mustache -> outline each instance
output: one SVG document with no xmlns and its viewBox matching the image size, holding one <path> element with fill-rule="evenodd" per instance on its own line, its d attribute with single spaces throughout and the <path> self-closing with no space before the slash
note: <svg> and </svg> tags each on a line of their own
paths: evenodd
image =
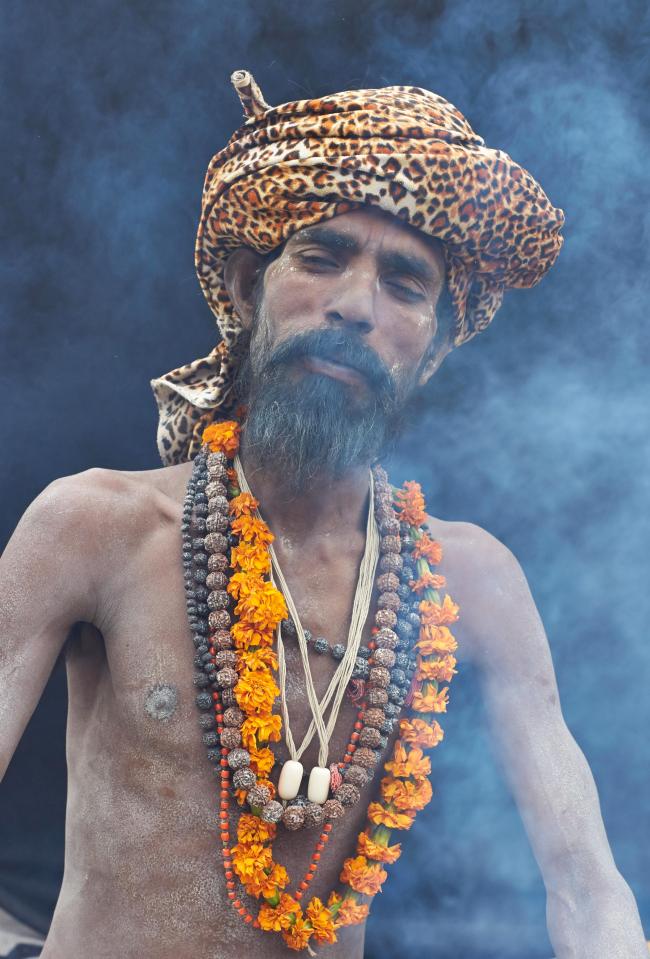
<svg viewBox="0 0 650 959">
<path fill-rule="evenodd" d="M 289 364 L 302 358 L 311 357 L 346 365 L 363 375 L 369 384 L 378 393 L 390 396 L 395 394 L 395 383 L 388 369 L 375 352 L 356 336 L 333 330 L 314 330 L 292 336 L 277 346 L 268 355 L 264 365 L 265 369 Z"/>
</svg>

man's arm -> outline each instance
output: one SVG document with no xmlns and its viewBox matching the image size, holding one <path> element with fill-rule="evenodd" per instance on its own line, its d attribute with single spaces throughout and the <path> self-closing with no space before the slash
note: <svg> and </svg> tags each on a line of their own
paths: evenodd
<svg viewBox="0 0 650 959">
<path fill-rule="evenodd" d="M 1 780 L 26 726 L 39 700 L 57 657 L 73 624 L 78 621 L 94 621 L 97 591 L 97 567 L 95 559 L 101 548 L 93 536 L 93 519 L 103 499 L 97 493 L 97 475 L 103 471 L 90 471 L 55 480 L 31 503 L 19 522 L 0 559 L 0 778 Z"/>
<path fill-rule="evenodd" d="M 648 953 L 634 896 L 615 865 L 604 828 L 596 787 L 587 761 L 564 722 L 547 637 L 524 574 L 515 557 L 503 544 L 478 527 L 468 527 L 463 573 L 455 592 L 449 582 L 450 595 L 460 604 L 458 638 L 467 633 L 472 657 L 478 669 L 492 739 L 523 821 L 546 886 L 548 931 L 557 959 L 647 959 Z"/>
</svg>

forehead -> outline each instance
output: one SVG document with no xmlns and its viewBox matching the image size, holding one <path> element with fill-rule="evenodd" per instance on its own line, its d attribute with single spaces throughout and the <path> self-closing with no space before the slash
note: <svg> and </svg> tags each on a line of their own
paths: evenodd
<svg viewBox="0 0 650 959">
<path fill-rule="evenodd" d="M 333 216 L 314 225 L 305 227 L 295 232 L 287 241 L 287 245 L 298 245 L 307 242 L 315 242 L 327 233 L 342 238 L 341 247 L 345 248 L 345 239 L 351 241 L 348 248 L 379 250 L 395 249 L 404 252 L 409 252 L 426 258 L 444 273 L 445 263 L 443 244 L 438 240 L 411 226 L 392 214 L 376 207 L 367 206 L 361 209 Z"/>
</svg>

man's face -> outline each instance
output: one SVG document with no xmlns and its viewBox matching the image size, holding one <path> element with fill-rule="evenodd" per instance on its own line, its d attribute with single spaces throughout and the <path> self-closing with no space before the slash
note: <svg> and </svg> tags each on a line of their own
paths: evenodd
<svg viewBox="0 0 650 959">
<path fill-rule="evenodd" d="M 297 488 L 321 469 L 336 475 L 353 465 L 371 461 L 399 427 L 399 414 L 411 393 L 428 378 L 447 352 L 446 343 L 431 351 L 437 328 L 436 306 L 446 278 L 441 245 L 383 211 L 369 208 L 329 219 L 291 235 L 278 257 L 269 263 L 248 299 L 244 295 L 253 265 L 264 267 L 263 261 L 249 250 L 226 269 L 226 281 L 242 321 L 251 332 L 250 353 L 238 383 L 250 405 L 245 433 L 262 458 L 298 470 Z M 284 440 L 291 447 L 278 451 Z"/>
</svg>

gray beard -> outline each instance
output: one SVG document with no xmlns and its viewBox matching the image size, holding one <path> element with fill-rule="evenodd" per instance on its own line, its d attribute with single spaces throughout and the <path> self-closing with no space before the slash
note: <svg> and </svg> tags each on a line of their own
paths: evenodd
<svg viewBox="0 0 650 959">
<path fill-rule="evenodd" d="M 238 397 L 249 406 L 242 436 L 243 449 L 257 466 L 270 470 L 289 495 L 307 491 L 315 481 L 334 481 L 353 468 L 370 464 L 387 451 L 400 432 L 404 404 L 398 401 L 395 383 L 377 356 L 356 337 L 339 331 L 323 330 L 297 335 L 271 351 L 261 336 L 253 339 L 251 349 L 238 374 L 236 388 Z M 291 363 L 305 354 L 348 363 L 365 374 L 369 387 L 362 400 L 350 385 L 325 375 L 307 373 L 297 378 L 289 376 Z"/>
</svg>

